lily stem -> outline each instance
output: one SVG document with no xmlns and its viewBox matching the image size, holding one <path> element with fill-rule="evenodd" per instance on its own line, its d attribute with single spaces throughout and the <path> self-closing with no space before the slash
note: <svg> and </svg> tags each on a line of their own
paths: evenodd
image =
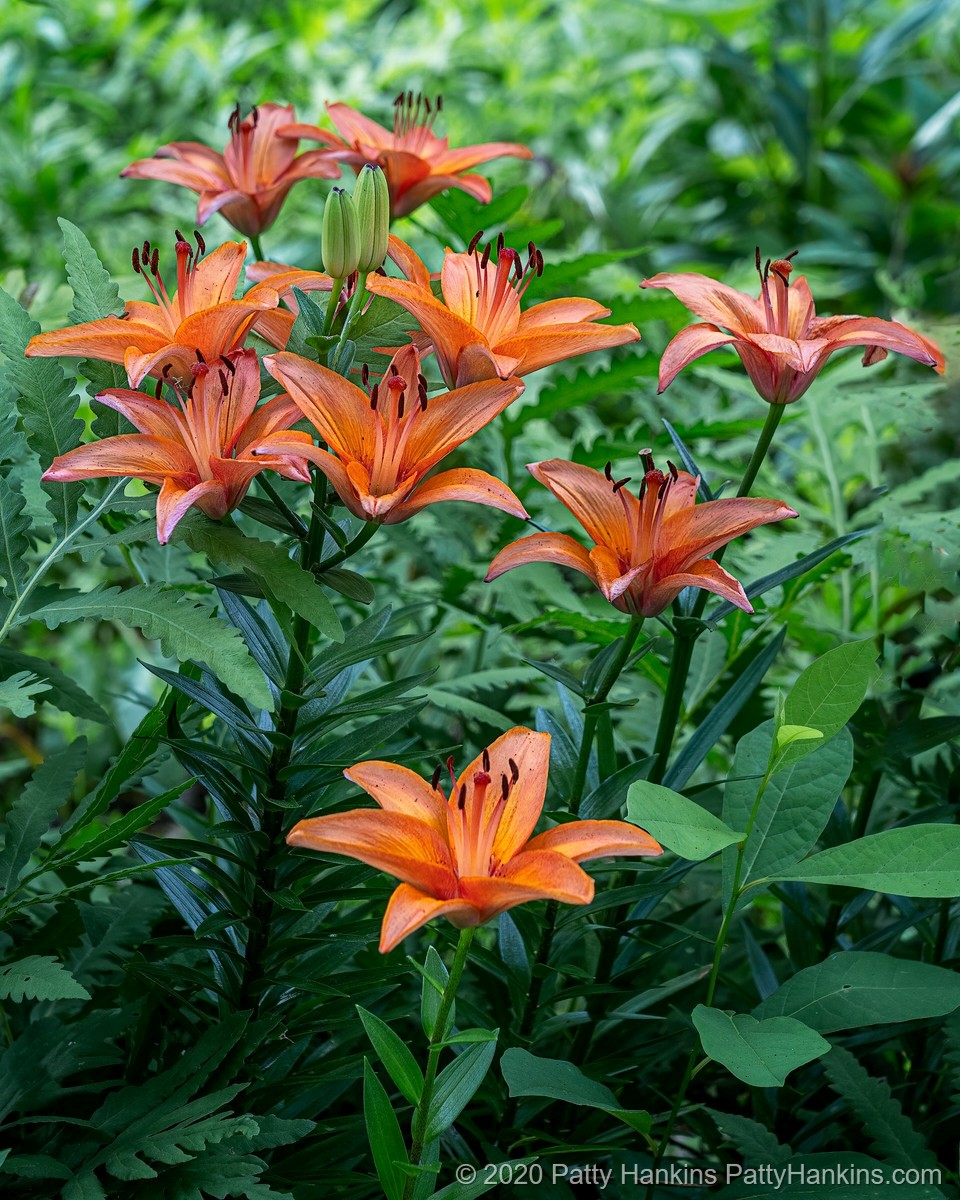
<svg viewBox="0 0 960 1200">
<path fill-rule="evenodd" d="M 338 306 L 344 283 L 344 278 L 333 278 L 332 283 L 331 291 L 326 310 L 322 334 L 326 336 L 330 334 Z"/>
<path fill-rule="evenodd" d="M 259 235 L 250 234 L 250 240 L 253 251 L 257 261 L 265 261 L 265 257 L 260 237 Z"/>
<path fill-rule="evenodd" d="M 783 404 L 770 404 L 763 428 L 736 495 L 741 498 L 748 495 L 769 449 L 776 431 L 787 407 Z"/>
<path fill-rule="evenodd" d="M 687 633 L 678 632 L 675 639 L 670 665 L 666 692 L 657 731 L 654 749 L 655 761 L 650 774 L 651 781 L 658 784 L 663 781 L 677 726 L 696 638 Z"/>
<path fill-rule="evenodd" d="M 420 1165 L 424 1149 L 432 1099 L 440 1055 L 449 1031 L 447 1027 L 450 1014 L 475 932 L 475 927 L 461 929 L 456 951 L 442 995 L 430 1039 L 423 1089 L 414 1115 L 409 1162 L 415 1166 Z M 412 1174 L 406 1178 L 402 1195 L 404 1200 L 411 1200 L 417 1180 Z"/>
</svg>

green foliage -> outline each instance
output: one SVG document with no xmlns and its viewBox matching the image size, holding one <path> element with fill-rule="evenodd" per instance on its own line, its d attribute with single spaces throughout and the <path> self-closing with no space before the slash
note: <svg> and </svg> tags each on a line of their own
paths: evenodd
<svg viewBox="0 0 960 1200">
<path fill-rule="evenodd" d="M 722 1064 L 739 1079 L 753 1086 L 766 1087 L 782 1087 L 787 1075 L 800 1066 L 827 1053 L 831 1045 L 803 1022 L 789 1017 L 775 1017 L 759 1020 L 747 1014 L 739 1014 L 698 1005 L 691 1014 L 705 1053 Z"/>
<path fill-rule="evenodd" d="M 0 967 L 0 999 L 9 998 L 18 1003 L 26 999 L 46 1000 L 77 999 L 90 1000 L 90 995 L 54 957 L 32 955 Z"/>
</svg>

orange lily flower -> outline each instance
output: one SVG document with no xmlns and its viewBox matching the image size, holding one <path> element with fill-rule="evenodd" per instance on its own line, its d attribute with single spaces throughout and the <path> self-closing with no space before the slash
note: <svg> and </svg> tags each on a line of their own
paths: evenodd
<svg viewBox="0 0 960 1200">
<path fill-rule="evenodd" d="M 546 301 L 521 312 L 521 300 L 533 277 L 543 273 L 543 257 L 531 242 L 525 268 L 517 251 L 505 247 L 501 234 L 494 255 L 489 244 L 482 254 L 477 252 L 479 233 L 464 254 L 447 249 L 441 273 L 442 301 L 433 294 L 425 266 L 417 259 L 416 277 L 404 280 L 372 274 L 367 281 L 369 291 L 396 301 L 415 317 L 436 353 L 443 378 L 451 387 L 499 376 L 526 375 L 542 367 L 584 353 L 639 341 L 640 335 L 634 325 L 605 326 L 594 323 L 611 312 L 591 299 L 571 298 Z"/>
<path fill-rule="evenodd" d="M 442 97 L 438 97 L 434 106 L 426 97 L 409 92 L 400 94 L 394 103 L 394 126 L 392 132 L 343 103 L 327 104 L 327 111 L 341 137 L 313 125 L 294 124 L 283 130 L 289 136 L 316 140 L 330 146 L 336 157 L 350 164 L 357 172 L 367 163 L 379 165 L 383 170 L 389 187 L 392 216 L 398 218 L 407 215 L 445 190 L 453 188 L 465 191 L 481 203 L 489 203 L 492 197 L 491 184 L 482 176 L 464 173 L 485 162 L 506 156 L 530 159 L 534 154 L 521 144 L 497 142 L 450 149 L 448 139 L 436 137 L 432 129 L 442 106 Z"/>
<path fill-rule="evenodd" d="M 811 293 L 805 277 L 790 283 L 792 255 L 761 267 L 759 247 L 755 257 L 761 285 L 759 299 L 748 296 L 699 273 L 662 273 L 643 281 L 640 287 L 669 289 L 684 305 L 707 322 L 689 326 L 674 337 L 665 350 L 659 370 L 659 392 L 663 392 L 681 370 L 691 362 L 722 345 L 731 345 L 740 357 L 760 397 L 772 404 L 790 404 L 804 394 L 833 352 L 854 346 L 866 347 L 862 360 L 864 367 L 883 360 L 891 349 L 944 373 L 944 358 L 936 343 L 897 322 L 862 316 L 817 317 Z"/>
<path fill-rule="evenodd" d="M 233 299 L 247 250 L 244 242 L 227 242 L 206 257 L 204 241 L 197 235 L 196 253 L 177 230 L 177 291 L 169 296 L 159 270 L 159 252 L 147 242 L 132 252 L 133 269 L 144 277 L 156 302 L 126 301 L 124 315 L 112 316 L 32 337 L 25 356 L 62 356 L 95 359 L 125 365 L 131 386 L 136 388 L 146 376 L 168 377 L 185 389 L 191 385 L 195 363 L 213 361 L 240 348 L 259 314 L 278 307 L 279 294 L 266 284 L 257 285 L 241 300 Z"/>
<path fill-rule="evenodd" d="M 260 377 L 258 358 L 254 350 L 241 350 L 212 364 L 195 361 L 193 383 L 187 396 L 177 387 L 178 406 L 156 395 L 124 389 L 109 389 L 96 398 L 124 415 L 139 433 L 121 434 L 79 447 L 55 459 L 42 478 L 62 482 L 109 476 L 128 476 L 161 485 L 156 510 L 159 543 L 166 544 L 178 522 L 193 504 L 215 520 L 239 505 L 255 475 L 270 468 L 289 478 L 309 482 L 310 475 L 301 458 L 269 449 L 281 430 L 284 447 L 312 441 L 308 434 L 289 430 L 303 416 L 288 396 L 276 397 L 258 408 Z"/>
<path fill-rule="evenodd" d="M 524 389 L 520 379 L 485 381 L 428 399 L 418 351 L 411 344 L 395 354 L 380 383 L 373 386 L 370 393 L 323 366 L 286 351 L 264 358 L 266 369 L 284 387 L 333 452 L 314 446 L 284 445 L 280 436 L 271 448 L 274 453 L 299 454 L 313 462 L 326 475 L 349 510 L 363 520 L 390 524 L 405 520 L 428 505 L 443 501 L 462 500 L 488 505 L 525 520 L 528 516 L 519 500 L 505 484 L 485 472 L 469 468 L 458 468 L 424 479 L 434 466 L 506 408 Z M 366 366 L 361 374 L 365 387 L 370 378 Z"/>
<path fill-rule="evenodd" d="M 382 923 L 380 949 L 384 954 L 433 917 L 444 916 L 458 927 L 477 926 L 516 905 L 544 898 L 572 904 L 590 904 L 594 895 L 594 883 L 578 863 L 607 856 L 657 856 L 663 849 L 647 832 L 626 822 L 610 820 L 572 821 L 531 837 L 543 808 L 549 764 L 551 735 L 517 727 L 498 738 L 457 777 L 450 758 L 447 763 L 451 781 L 449 799 L 440 786 L 441 766 L 430 783 L 405 767 L 382 761 L 360 762 L 343 773 L 375 799 L 382 811 L 363 809 L 302 820 L 287 835 L 288 844 L 351 857 L 388 873 L 403 881 L 391 896 Z"/>
<path fill-rule="evenodd" d="M 605 472 L 558 459 L 528 465 L 528 470 L 571 511 L 595 543 L 589 551 L 571 536 L 551 532 L 539 533 L 508 545 L 494 558 L 485 580 L 490 581 L 515 567 L 535 562 L 550 562 L 573 568 L 587 576 L 611 603 L 620 610 L 645 617 L 660 614 L 686 586 L 715 593 L 747 612 L 753 611 L 740 583 L 707 555 L 760 525 L 799 515 L 779 499 L 731 498 L 696 504 L 697 479 L 670 466 L 669 475 L 656 470 L 649 449 L 641 452 L 645 472 L 637 498 L 625 488 L 630 479 L 614 480 L 609 463 Z"/>
<path fill-rule="evenodd" d="M 270 103 L 256 107 L 241 121 L 239 105 L 229 117 L 230 140 L 222 154 L 201 143 L 175 142 L 160 147 L 152 158 L 135 161 L 121 172 L 122 177 L 160 180 L 181 185 L 199 194 L 197 221 L 202 225 L 218 210 L 233 227 L 249 236 L 258 236 L 273 224 L 292 185 L 306 178 L 339 178 L 341 168 L 328 150 L 313 150 L 297 156 L 297 138 L 286 135 L 282 129 L 295 121 L 294 108 Z"/>
<path fill-rule="evenodd" d="M 288 309 L 279 308 L 260 314 L 254 325 L 254 330 L 278 350 L 285 348 L 299 310 L 293 292 L 294 288 L 307 293 L 317 291 L 330 293 L 333 285 L 332 277 L 321 271 L 311 271 L 276 262 L 260 261 L 246 266 L 246 277 L 250 280 L 264 283 L 279 294 Z M 412 249 L 393 234 L 389 235 L 387 256 L 401 269 L 406 277 L 424 281 L 429 288 L 430 276 L 422 262 Z"/>
</svg>

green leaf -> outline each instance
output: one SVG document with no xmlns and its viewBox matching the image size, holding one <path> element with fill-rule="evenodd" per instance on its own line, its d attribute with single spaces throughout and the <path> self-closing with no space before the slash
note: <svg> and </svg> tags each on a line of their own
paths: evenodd
<svg viewBox="0 0 960 1200">
<path fill-rule="evenodd" d="M 36 707 L 35 697 L 46 693 L 49 689 L 49 684 L 29 671 L 21 671 L 0 682 L 0 708 L 7 708 L 17 717 L 22 719 L 32 715 Z"/>
<path fill-rule="evenodd" d="M 358 1005 L 357 1011 L 373 1048 L 396 1085 L 407 1100 L 415 1105 L 419 1102 L 424 1082 L 422 1073 L 411 1051 L 395 1031 L 377 1016 Z"/>
<path fill-rule="evenodd" d="M 22 594 L 23 586 L 29 577 L 30 541 L 28 536 L 31 526 L 30 516 L 24 515 L 25 500 L 21 494 L 12 490 L 5 476 L 0 476 L 0 576 L 4 580 L 6 594 L 15 599 Z"/>
<path fill-rule="evenodd" d="M 873 1139 L 869 1148 L 884 1160 L 906 1168 L 937 1168 L 937 1159 L 892 1096 L 887 1080 L 872 1077 L 850 1052 L 840 1047 L 834 1047 L 822 1064 L 832 1087 L 847 1103 Z"/>
<path fill-rule="evenodd" d="M 82 719 L 90 720 L 106 725 L 110 718 L 100 705 L 91 697 L 70 677 L 49 661 L 15 651 L 3 646 L 0 650 L 0 675 L 5 675 L 9 672 L 27 671 L 43 680 L 50 688 L 50 694 L 45 696 L 45 701 L 61 711 L 70 713 Z"/>
<path fill-rule="evenodd" d="M 86 741 L 81 737 L 58 753 L 51 755 L 39 765 L 10 810 L 7 818 L 5 843 L 0 854 L 0 895 L 5 895 L 15 888 L 20 877 L 62 805 L 67 799 L 86 755 Z"/>
<path fill-rule="evenodd" d="M 833 737 L 855 714 L 877 674 L 877 651 L 872 639 L 837 646 L 817 659 L 803 671 L 786 697 L 784 708 L 784 723 L 820 730 L 825 740 Z M 817 749 L 816 743 L 811 741 L 796 741 L 784 750 L 780 761 L 782 766 L 797 761 Z"/>
<path fill-rule="evenodd" d="M 753 1016 L 710 1008 L 700 1004 L 693 1010 L 692 1020 L 700 1036 L 704 1051 L 709 1057 L 720 1063 L 739 1079 L 753 1087 L 781 1087 L 791 1071 L 827 1053 L 831 1044 L 799 1020 L 788 1017 L 776 1017 L 760 1021 Z"/>
<path fill-rule="evenodd" d="M 0 350 L 8 360 L 4 368 L 6 378 L 18 394 L 18 405 L 28 446 L 39 456 L 42 468 L 49 467 L 54 458 L 76 447 L 80 441 L 84 424 L 74 416 L 77 405 L 72 379 L 68 379 L 55 359 L 40 357 L 26 359 L 24 352 L 31 337 L 40 332 L 40 325 L 32 320 L 17 301 L 0 288 Z M 82 488 L 79 484 L 43 483 L 43 487 L 50 498 L 48 505 L 59 533 L 65 532 L 75 521 Z"/>
<path fill-rule="evenodd" d="M 437 950 L 432 945 L 428 948 L 423 968 L 416 964 L 422 975 L 421 1006 L 421 1021 L 424 1032 L 428 1038 L 433 1039 L 443 991 L 450 976 Z M 438 1033 L 438 1041 L 450 1028 L 455 1020 L 455 1001 L 451 1006 L 446 1029 Z"/>
<path fill-rule="evenodd" d="M 773 879 L 861 888 L 900 896 L 935 898 L 954 898 L 960 896 L 960 825 L 923 824 L 891 829 L 870 835 L 856 841 L 826 849 L 805 860 L 797 867 L 774 875 Z"/>
<path fill-rule="evenodd" d="M 833 954 L 822 962 L 799 971 L 752 1011 L 760 1019 L 782 1015 L 796 1017 L 812 1028 L 822 1033 L 942 1016 L 960 1008 L 960 975 L 942 967 L 874 952 L 849 951 Z"/>
<path fill-rule="evenodd" d="M 66 621 L 89 619 L 117 620 L 131 628 L 139 629 L 147 639 L 159 639 L 162 652 L 181 661 L 202 661 L 232 691 L 264 709 L 272 708 L 272 698 L 267 684 L 237 630 L 192 600 L 175 592 L 136 586 L 124 592 L 114 587 L 54 601 L 32 614 L 53 629 Z"/>
<path fill-rule="evenodd" d="M 667 788 L 642 780 L 629 787 L 627 803 L 628 820 L 642 827 L 667 848 L 684 859 L 700 861 L 745 838 L 745 834 L 733 830 L 721 820 L 691 800 Z"/>
<path fill-rule="evenodd" d="M 519 1048 L 510 1048 L 501 1056 L 500 1067 L 511 1097 L 541 1096 L 606 1111 L 640 1132 L 648 1132 L 652 1124 L 649 1114 L 641 1110 L 623 1109 L 610 1089 L 586 1076 L 578 1067 L 567 1061 L 539 1057 Z"/>
<path fill-rule="evenodd" d="M 843 730 L 826 744 L 818 741 L 815 753 L 784 767 L 770 778 L 765 788 L 744 850 L 740 879 L 741 888 L 751 880 L 780 872 L 800 861 L 816 843 L 827 823 L 852 768 L 853 744 L 849 732 Z M 766 721 L 738 742 L 731 779 L 724 788 L 723 817 L 729 824 L 745 828 L 749 822 L 761 781 L 769 761 L 773 721 Z M 725 901 L 729 899 L 735 868 L 736 853 L 728 849 L 723 858 L 723 893 Z"/>
<path fill-rule="evenodd" d="M 245 535 L 237 529 L 202 518 L 192 518 L 181 523 L 177 540 L 183 540 L 195 550 L 204 554 L 222 570 L 251 573 L 275 596 L 309 622 L 330 640 L 342 642 L 344 638 L 342 626 L 331 603 L 313 576 L 298 565 L 281 546 Z"/>
<path fill-rule="evenodd" d="M 364 1064 L 363 1106 L 367 1137 L 380 1183 L 388 1200 L 401 1200 L 406 1177 L 401 1165 L 408 1165 L 408 1158 L 397 1118 L 386 1092 L 366 1058 Z"/>
<path fill-rule="evenodd" d="M 473 1096 L 488 1072 L 496 1047 L 495 1039 L 472 1044 L 449 1064 L 436 1079 L 427 1114 L 426 1142 L 439 1137 L 454 1121 Z"/>
<path fill-rule="evenodd" d="M 68 280 L 74 294 L 74 302 L 68 317 L 73 325 L 86 322 L 110 315 L 118 315 L 123 312 L 123 305 L 119 298 L 119 287 L 112 282 L 90 242 L 77 226 L 62 217 L 57 220 L 63 234 L 64 254 Z"/>
<path fill-rule="evenodd" d="M 11 999 L 16 1002 L 22 1002 L 25 998 L 45 1001 L 65 999 L 91 999 L 87 990 L 75 980 L 68 970 L 55 957 L 34 955 L 0 967 L 0 999 Z"/>
<path fill-rule="evenodd" d="M 747 1163 L 769 1164 L 779 1166 L 789 1161 L 792 1152 L 789 1146 L 782 1145 L 777 1139 L 775 1135 L 759 1122 L 739 1115 L 726 1113 L 705 1106 L 704 1111 L 710 1116 L 723 1136 L 733 1144 Z"/>
</svg>

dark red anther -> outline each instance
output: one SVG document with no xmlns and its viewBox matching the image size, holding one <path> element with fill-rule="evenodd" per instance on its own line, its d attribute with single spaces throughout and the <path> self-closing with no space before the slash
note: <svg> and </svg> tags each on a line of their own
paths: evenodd
<svg viewBox="0 0 960 1200">
<path fill-rule="evenodd" d="M 506 775 L 504 773 L 501 777 L 501 802 L 506 802 L 509 794 L 509 783 Z"/>
<path fill-rule="evenodd" d="M 528 241 L 528 264 L 533 261 L 535 255 L 537 251 L 536 244 L 532 241 Z"/>
<path fill-rule="evenodd" d="M 222 355 L 221 360 L 226 368 L 230 371 L 231 374 L 235 374 L 236 370 L 236 366 L 232 360 L 226 355 Z"/>
<path fill-rule="evenodd" d="M 135 247 L 132 252 L 132 266 L 135 273 L 140 275 L 141 271 L 140 255 L 139 249 Z"/>
<path fill-rule="evenodd" d="M 427 410 L 428 399 L 426 389 L 421 387 L 418 391 L 418 399 L 422 412 Z"/>
<path fill-rule="evenodd" d="M 401 92 L 395 99 L 393 103 L 395 107 L 404 104 L 405 94 L 402 90 Z"/>
<path fill-rule="evenodd" d="M 443 102 L 442 94 L 438 94 L 436 100 L 436 108 L 437 112 L 441 111 Z"/>
<path fill-rule="evenodd" d="M 425 390 L 427 387 L 427 379 L 423 374 L 418 372 L 417 378 L 419 387 Z"/>
<path fill-rule="evenodd" d="M 141 251 L 141 256 L 145 262 L 149 260 L 150 256 L 150 243 L 148 240 L 144 240 Z"/>
<path fill-rule="evenodd" d="M 219 370 L 218 374 L 221 384 L 222 390 L 225 395 L 229 390 L 229 384 L 225 370 Z"/>
<path fill-rule="evenodd" d="M 467 791 L 466 784 L 462 784 L 458 799 L 458 807 L 461 811 L 465 808 L 467 796 Z"/>
<path fill-rule="evenodd" d="M 371 390 L 370 399 L 370 406 L 372 410 L 376 411 L 378 402 L 379 392 L 379 384 L 375 384 Z"/>
<path fill-rule="evenodd" d="M 608 461 L 604 468 L 604 473 L 605 477 L 609 482 L 613 482 L 612 469 L 612 462 Z"/>
<path fill-rule="evenodd" d="M 172 364 L 168 363 L 163 367 L 161 374 L 163 379 L 166 380 L 172 369 Z"/>
<path fill-rule="evenodd" d="M 762 275 L 761 260 L 761 253 L 759 245 L 755 246 L 755 259 L 756 269 L 758 273 Z"/>
<path fill-rule="evenodd" d="M 164 381 L 162 378 L 158 380 L 154 392 L 156 399 L 160 401 Z"/>
<path fill-rule="evenodd" d="M 486 747 L 482 753 L 482 763 L 484 771 L 489 773 L 491 767 L 489 751 Z"/>
<path fill-rule="evenodd" d="M 490 260 L 491 250 L 491 244 L 488 243 L 483 253 L 481 260 L 481 267 L 485 269 Z"/>
<path fill-rule="evenodd" d="M 182 234 L 179 229 L 175 229 L 175 236 L 178 242 L 183 242 L 186 240 Z"/>
<path fill-rule="evenodd" d="M 159 250 L 155 248 L 152 254 L 150 265 L 151 272 L 155 277 L 158 276 L 159 254 Z"/>
<path fill-rule="evenodd" d="M 252 119 L 253 128 L 257 128 L 259 117 L 258 108 L 255 104 L 252 109 L 250 115 Z"/>
<path fill-rule="evenodd" d="M 364 387 L 368 386 L 370 373 L 368 364 L 364 363 L 361 369 L 361 380 Z"/>
<path fill-rule="evenodd" d="M 198 362 L 202 363 L 206 362 L 205 358 L 200 350 L 198 349 L 195 351 Z"/>
<path fill-rule="evenodd" d="M 511 773 L 511 783 L 515 785 L 518 780 L 519 776 L 519 770 L 518 766 L 513 758 L 509 758 L 508 761 Z"/>
<path fill-rule="evenodd" d="M 542 276 L 544 268 L 544 262 L 542 253 L 538 250 L 536 252 L 536 260 L 535 271 L 538 277 Z"/>
<path fill-rule="evenodd" d="M 206 249 L 205 241 L 199 232 L 200 231 L 194 230 L 194 236 L 198 249 L 198 257 L 206 253 Z"/>
<path fill-rule="evenodd" d="M 498 254 L 504 250 L 505 246 L 505 240 L 504 235 L 502 232 L 497 235 L 497 246 Z"/>
<path fill-rule="evenodd" d="M 467 247 L 467 254 L 472 255 L 475 251 L 483 235 L 483 230 L 479 230 L 473 237 Z"/>
<path fill-rule="evenodd" d="M 669 459 L 667 463 L 670 473 L 672 479 L 675 483 L 679 477 L 679 473 L 677 467 Z"/>
<path fill-rule="evenodd" d="M 443 770 L 443 763 L 438 763 L 432 775 L 431 784 L 433 790 L 438 790 L 440 780 Z"/>
<path fill-rule="evenodd" d="M 625 477 L 617 481 L 613 485 L 613 493 L 615 494 L 628 483 L 631 481 L 631 477 Z"/>
</svg>

